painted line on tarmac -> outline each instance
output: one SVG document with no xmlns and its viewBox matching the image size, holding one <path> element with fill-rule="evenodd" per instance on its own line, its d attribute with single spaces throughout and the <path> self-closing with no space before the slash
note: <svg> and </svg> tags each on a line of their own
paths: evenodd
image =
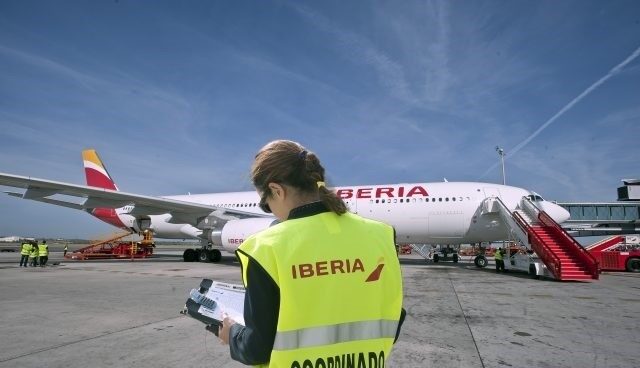
<svg viewBox="0 0 640 368">
<path fill-rule="evenodd" d="M 456 290 L 452 279 L 449 279 L 450 282 L 457 301 L 461 311 L 464 319 L 469 331 L 481 364 L 483 368 L 485 368 L 484 362 L 479 350 L 475 337 L 471 329 L 469 322 L 461 304 L 460 297 L 459 299 L 458 293 Z"/>
</svg>

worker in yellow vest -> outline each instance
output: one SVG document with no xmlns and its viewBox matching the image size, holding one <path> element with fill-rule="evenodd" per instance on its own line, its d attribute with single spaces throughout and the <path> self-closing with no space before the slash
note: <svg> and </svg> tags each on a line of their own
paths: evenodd
<svg viewBox="0 0 640 368">
<path fill-rule="evenodd" d="M 36 267 L 38 264 L 38 258 L 39 250 L 37 242 L 33 241 L 31 243 L 32 246 L 30 256 L 30 263 L 32 267 Z"/>
<path fill-rule="evenodd" d="M 32 246 L 30 242 L 26 241 L 24 241 L 21 245 L 21 254 L 20 267 L 27 267 L 28 263 L 28 259 L 31 252 Z"/>
<path fill-rule="evenodd" d="M 69 244 L 65 243 L 63 251 L 63 257 L 66 257 L 66 255 L 68 251 L 68 245 Z"/>
<path fill-rule="evenodd" d="M 226 317 L 218 332 L 221 342 L 230 344 L 231 358 L 245 364 L 292 368 L 317 367 L 383 367 L 398 336 L 404 317 L 401 270 L 395 249 L 395 235 L 392 226 L 363 218 L 348 212 L 345 203 L 324 184 L 325 174 L 317 156 L 297 143 L 289 141 L 274 141 L 263 147 L 256 157 L 252 170 L 252 180 L 261 198 L 260 207 L 265 213 L 272 213 L 281 222 L 246 239 L 235 252 L 241 264 L 243 282 L 246 288 L 244 315 L 245 327 Z"/>
<path fill-rule="evenodd" d="M 43 240 L 38 246 L 39 251 L 40 267 L 45 267 L 48 260 L 48 256 L 49 252 L 48 249 L 48 245 L 46 244 L 46 240 Z"/>
<path fill-rule="evenodd" d="M 494 257 L 496 265 L 496 272 L 505 272 L 504 257 L 505 252 L 502 248 L 498 248 L 500 249 L 497 249 L 494 255 Z"/>
</svg>

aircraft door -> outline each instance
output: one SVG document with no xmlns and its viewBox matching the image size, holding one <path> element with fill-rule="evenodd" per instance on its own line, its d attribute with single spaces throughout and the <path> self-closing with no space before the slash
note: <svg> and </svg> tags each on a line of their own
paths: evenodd
<svg viewBox="0 0 640 368">
<path fill-rule="evenodd" d="M 500 193 L 498 188 L 492 187 L 484 187 L 483 189 L 485 194 L 485 198 L 494 197 L 500 197 Z"/>
</svg>

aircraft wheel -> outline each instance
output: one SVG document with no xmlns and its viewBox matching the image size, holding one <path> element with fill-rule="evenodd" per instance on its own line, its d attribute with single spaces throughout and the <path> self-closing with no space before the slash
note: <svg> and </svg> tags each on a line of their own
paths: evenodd
<svg viewBox="0 0 640 368">
<path fill-rule="evenodd" d="M 198 256 L 195 250 L 193 249 L 186 249 L 183 254 L 183 258 L 184 262 L 193 262 L 197 260 L 197 256 Z"/>
<path fill-rule="evenodd" d="M 434 254 L 433 257 L 433 261 L 434 263 L 438 263 L 439 261 L 439 256 L 438 254 Z"/>
<path fill-rule="evenodd" d="M 475 256 L 474 263 L 477 267 L 482 268 L 486 267 L 488 262 L 487 261 L 486 257 L 482 255 Z"/>
<path fill-rule="evenodd" d="M 198 251 L 198 260 L 201 262 L 210 262 L 211 260 L 210 253 L 209 251 L 205 249 L 202 249 Z"/>
<path fill-rule="evenodd" d="M 209 256 L 211 261 L 214 262 L 219 262 L 221 259 L 221 253 L 220 251 L 216 249 L 213 249 L 209 251 Z"/>
<path fill-rule="evenodd" d="M 452 259 L 453 263 L 458 263 L 459 259 L 459 258 L 458 254 L 453 254 Z"/>
<path fill-rule="evenodd" d="M 640 259 L 638 258 L 629 258 L 626 263 L 626 267 L 627 271 L 632 272 L 640 272 Z"/>
</svg>

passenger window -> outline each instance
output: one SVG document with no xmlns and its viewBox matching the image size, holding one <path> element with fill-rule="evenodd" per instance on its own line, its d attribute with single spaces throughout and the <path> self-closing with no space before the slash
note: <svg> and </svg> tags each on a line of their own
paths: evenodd
<svg viewBox="0 0 640 368">
<path fill-rule="evenodd" d="M 454 197 L 452 197 L 452 201 L 456 201 L 456 198 Z"/>
<path fill-rule="evenodd" d="M 438 199 L 439 202 L 442 202 L 442 198 L 440 196 Z"/>
<path fill-rule="evenodd" d="M 449 197 L 446 197 L 445 200 L 447 203 L 449 201 Z"/>
</svg>

